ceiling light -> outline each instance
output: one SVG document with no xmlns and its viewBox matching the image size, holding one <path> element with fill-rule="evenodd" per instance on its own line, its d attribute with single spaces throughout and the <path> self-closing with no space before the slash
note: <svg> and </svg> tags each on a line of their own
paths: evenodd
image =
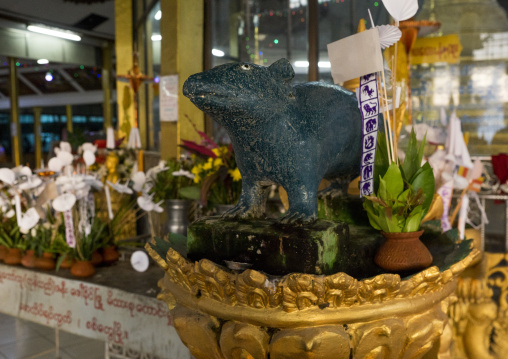
<svg viewBox="0 0 508 359">
<path fill-rule="evenodd" d="M 319 61 L 318 63 L 318 67 L 321 68 L 331 68 L 331 63 L 328 61 Z"/>
<path fill-rule="evenodd" d="M 160 20 L 161 18 L 161 16 L 162 14 L 160 9 L 159 12 L 158 10 L 154 17 L 155 20 Z"/>
<path fill-rule="evenodd" d="M 49 28 L 31 25 L 29 25 L 28 27 L 27 25 L 27 30 L 34 32 L 43 34 L 62 38 L 74 41 L 80 41 L 81 39 L 82 38 L 74 33 L 63 30 Z"/>
<path fill-rule="evenodd" d="M 161 41 L 162 37 L 160 34 L 154 34 L 151 36 L 151 40 L 154 41 Z"/>
<path fill-rule="evenodd" d="M 38 58 L 37 63 L 42 65 L 44 64 L 48 64 L 49 62 L 49 60 L 47 59 L 39 59 Z"/>
<path fill-rule="evenodd" d="M 307 61 L 295 61 L 295 67 L 301 68 L 308 67 L 309 67 L 309 62 Z"/>
<path fill-rule="evenodd" d="M 45 80 L 49 82 L 53 80 L 53 74 L 52 76 L 51 72 L 48 71 L 45 76 Z"/>
<path fill-rule="evenodd" d="M 216 48 L 212 49 L 212 55 L 219 57 L 223 57 L 225 54 L 224 52 L 218 49 L 214 49 Z"/>
</svg>

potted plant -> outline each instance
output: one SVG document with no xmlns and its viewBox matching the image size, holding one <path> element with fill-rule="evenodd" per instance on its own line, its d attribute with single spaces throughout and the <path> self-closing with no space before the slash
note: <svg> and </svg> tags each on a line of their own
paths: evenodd
<svg viewBox="0 0 508 359">
<path fill-rule="evenodd" d="M 89 234 L 87 235 L 76 230 L 76 245 L 74 249 L 74 256 L 76 260 L 71 267 L 71 273 L 76 276 L 81 277 L 87 277 L 91 276 L 95 273 L 95 269 L 91 263 L 92 255 L 100 246 L 103 237 L 105 233 L 106 224 L 97 218 L 95 218 Z"/>
<path fill-rule="evenodd" d="M 421 165 L 425 141 L 425 137 L 419 146 L 414 131 L 412 131 L 410 137 L 404 161 L 399 164 L 389 161 L 386 146 L 383 135 L 378 136 L 378 148 L 376 153 L 374 175 L 375 175 L 374 194 L 369 196 L 365 196 L 364 207 L 373 228 L 380 230 L 386 240 L 381 246 L 375 257 L 375 263 L 383 269 L 391 271 L 407 271 L 421 269 L 429 266 L 432 262 L 432 257 L 429 251 L 419 239 L 424 230 L 420 230 L 420 222 L 429 209 L 433 197 L 435 184 L 432 168 L 428 163 Z"/>
<path fill-rule="evenodd" d="M 11 265 L 18 265 L 21 263 L 22 255 L 27 246 L 27 244 L 17 224 L 16 218 L 15 216 L 10 218 L 5 218 L 0 227 L 0 244 L 4 245 L 7 249 L 7 252 L 4 258 L 4 263 Z"/>
</svg>

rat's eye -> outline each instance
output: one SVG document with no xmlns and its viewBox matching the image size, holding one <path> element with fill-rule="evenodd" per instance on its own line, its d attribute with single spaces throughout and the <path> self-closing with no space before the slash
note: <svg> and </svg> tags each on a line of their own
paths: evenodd
<svg viewBox="0 0 508 359">
<path fill-rule="evenodd" d="M 251 70 L 252 67 L 248 64 L 243 64 L 240 66 L 242 70 Z"/>
</svg>

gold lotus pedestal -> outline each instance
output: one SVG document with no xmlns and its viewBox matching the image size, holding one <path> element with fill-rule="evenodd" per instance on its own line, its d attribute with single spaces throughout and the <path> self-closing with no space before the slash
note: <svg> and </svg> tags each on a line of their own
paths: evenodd
<svg viewBox="0 0 508 359">
<path fill-rule="evenodd" d="M 383 274 L 360 281 L 342 272 L 326 276 L 295 273 L 279 277 L 268 276 L 255 270 L 231 271 L 207 259 L 191 262 L 172 249 L 168 250 L 165 256 L 149 243 L 146 248 L 150 254 L 165 271 L 165 277 L 158 282 L 162 290 L 159 298 L 167 303 L 172 313 L 175 327 L 181 339 L 197 359 L 228 358 L 268 358 L 272 359 L 295 358 L 422 358 L 431 348 L 438 349 L 440 357 L 446 358 L 452 331 L 446 314 L 450 297 L 456 289 L 458 276 L 480 253 L 475 249 L 468 256 L 441 271 L 436 267 L 431 267 L 406 279 L 394 274 Z M 443 333 L 447 333 L 439 346 L 438 341 Z"/>
</svg>

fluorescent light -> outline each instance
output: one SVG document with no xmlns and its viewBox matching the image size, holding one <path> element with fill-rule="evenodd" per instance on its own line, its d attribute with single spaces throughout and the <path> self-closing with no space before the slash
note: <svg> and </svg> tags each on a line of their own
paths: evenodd
<svg viewBox="0 0 508 359">
<path fill-rule="evenodd" d="M 154 17 L 155 20 L 160 20 L 161 18 L 161 16 L 162 14 L 160 9 L 159 12 L 158 10 Z"/>
<path fill-rule="evenodd" d="M 225 54 L 224 52 L 218 49 L 214 49 L 216 48 L 212 49 L 212 55 L 219 57 L 223 57 Z"/>
<path fill-rule="evenodd" d="M 331 63 L 328 61 L 319 61 L 318 63 L 318 67 L 321 68 L 331 68 Z"/>
<path fill-rule="evenodd" d="M 38 58 L 37 63 L 42 65 L 43 64 L 48 64 L 49 62 L 49 60 L 47 59 L 39 59 Z"/>
<path fill-rule="evenodd" d="M 151 40 L 154 41 L 161 41 L 162 37 L 160 34 L 154 34 L 151 36 Z"/>
<path fill-rule="evenodd" d="M 308 67 L 309 67 L 309 62 L 307 61 L 295 61 L 295 67 L 303 68 Z"/>
<path fill-rule="evenodd" d="M 27 30 L 34 32 L 43 34 L 62 38 L 74 41 L 80 41 L 81 37 L 73 33 L 64 31 L 65 30 L 60 30 L 42 27 L 38 26 L 30 25 L 28 27 L 27 25 Z"/>
</svg>

